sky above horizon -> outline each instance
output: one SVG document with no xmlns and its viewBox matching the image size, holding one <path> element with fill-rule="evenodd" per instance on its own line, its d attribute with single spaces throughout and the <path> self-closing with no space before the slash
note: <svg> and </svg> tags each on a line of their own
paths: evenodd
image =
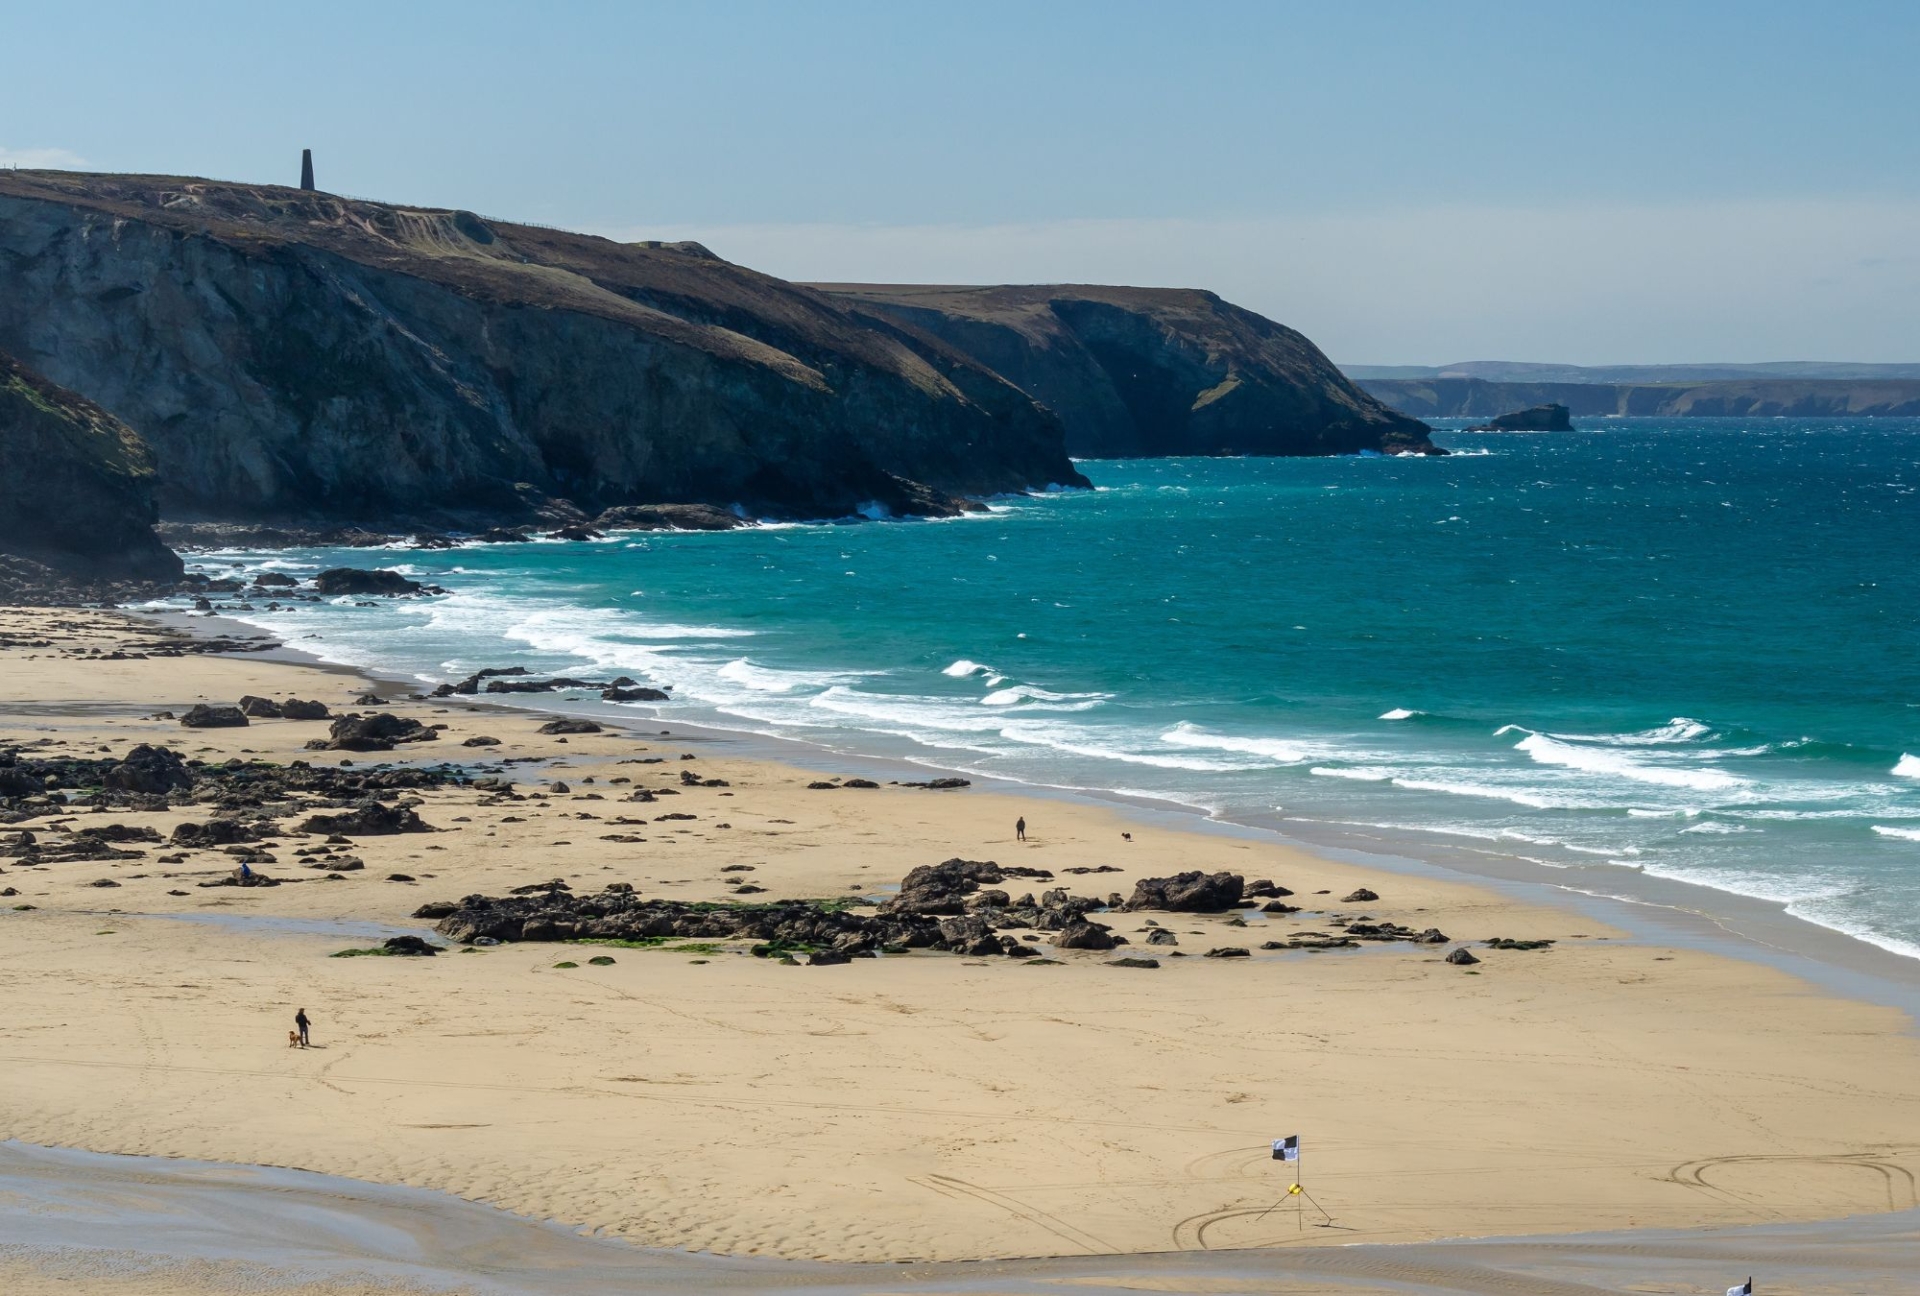
<svg viewBox="0 0 1920 1296">
<path fill-rule="evenodd" d="M 539 10 L 481 0 L 303 8 L 220 2 L 159 6 L 101 0 L 88 6 L 17 6 L 0 25 L 14 56 L 0 85 L 0 164 L 295 183 L 300 147 L 313 147 L 321 188 L 388 201 L 457 207 L 626 238 L 697 238 L 725 257 L 791 279 L 896 282 L 1106 282 L 1205 287 L 1302 330 L 1342 363 L 1430 363 L 1495 358 L 1594 364 L 1782 360 L 1920 361 L 1920 4 L 1680 3 L 1066 3 L 561 3 Z"/>
</svg>

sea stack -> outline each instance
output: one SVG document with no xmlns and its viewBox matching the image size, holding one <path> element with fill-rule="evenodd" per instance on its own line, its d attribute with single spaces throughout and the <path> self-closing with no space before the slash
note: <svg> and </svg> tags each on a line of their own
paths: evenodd
<svg viewBox="0 0 1920 1296">
<path fill-rule="evenodd" d="M 304 191 L 315 191 L 315 183 L 311 149 L 302 149 L 301 177 L 299 188 Z"/>
<path fill-rule="evenodd" d="M 1498 416 L 1486 423 L 1467 430 L 1471 431 L 1573 431 L 1569 407 L 1556 403 L 1548 403 Z"/>
</svg>

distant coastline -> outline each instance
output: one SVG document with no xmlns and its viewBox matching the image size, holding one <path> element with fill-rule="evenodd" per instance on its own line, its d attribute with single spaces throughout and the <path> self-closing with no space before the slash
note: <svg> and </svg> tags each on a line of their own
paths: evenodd
<svg viewBox="0 0 1920 1296">
<path fill-rule="evenodd" d="M 1571 380 L 1505 381 L 1450 373 L 1443 377 L 1353 377 L 1356 385 L 1394 410 L 1417 419 L 1489 418 L 1532 406 L 1560 403 L 1575 417 L 1630 416 L 1676 418 L 1711 417 L 1920 417 L 1920 378 L 1748 378 L 1714 381 L 1615 382 Z"/>
</svg>

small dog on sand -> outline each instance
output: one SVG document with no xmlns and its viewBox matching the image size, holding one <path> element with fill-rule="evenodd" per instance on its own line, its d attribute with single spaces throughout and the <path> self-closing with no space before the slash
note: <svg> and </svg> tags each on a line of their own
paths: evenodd
<svg viewBox="0 0 1920 1296">
<path fill-rule="evenodd" d="M 289 1048 L 296 1048 L 301 1046 L 300 1036 L 298 1030 L 289 1030 Z"/>
</svg>

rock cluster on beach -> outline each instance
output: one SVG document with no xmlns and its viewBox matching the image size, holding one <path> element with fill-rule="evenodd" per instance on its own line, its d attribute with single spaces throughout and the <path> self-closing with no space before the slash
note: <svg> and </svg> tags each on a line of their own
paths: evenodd
<svg viewBox="0 0 1920 1296">
<path fill-rule="evenodd" d="M 385 800 L 412 790 L 472 783 L 471 776 L 461 769 L 402 767 L 360 770 L 310 765 L 300 760 L 284 765 L 263 761 L 234 760 L 216 763 L 188 760 L 165 748 L 139 743 L 123 757 L 38 756 L 14 748 L 0 748 L 0 823 L 14 823 L 43 814 L 51 806 L 153 810 L 170 806 L 205 806 L 217 812 L 242 811 L 281 814 L 304 810 L 342 809 Z"/>
<path fill-rule="evenodd" d="M 755 941 L 757 955 L 808 953 L 816 963 L 920 949 L 976 956 L 1034 957 L 1040 941 L 1062 950 L 1109 951 L 1131 942 L 1094 915 L 1149 908 L 1167 912 L 1218 912 L 1242 903 L 1243 880 L 1238 875 L 1193 873 L 1139 880 L 1133 899 L 1071 895 L 1062 887 L 1014 896 L 1000 886 L 1011 879 L 1052 881 L 1048 870 L 955 858 L 910 870 L 894 896 L 881 902 L 793 899 L 751 904 L 692 903 L 643 897 L 628 884 L 615 883 L 599 893 L 577 894 L 564 879 L 517 888 L 507 896 L 470 895 L 459 901 L 432 902 L 417 909 L 415 918 L 438 920 L 437 931 L 460 943 L 591 940 L 642 942 L 678 939 Z M 1419 931 L 1393 923 L 1337 920 L 1346 926 L 1342 935 L 1309 932 L 1261 946 L 1269 950 L 1352 948 L 1362 941 L 1440 944 L 1449 939 L 1435 928 Z M 1179 944 L 1174 933 L 1154 927 L 1146 943 L 1164 946 Z M 1244 946 L 1208 950 L 1210 958 L 1240 958 L 1251 954 Z M 1116 964 L 1129 967 L 1158 966 L 1145 960 Z"/>
</svg>

